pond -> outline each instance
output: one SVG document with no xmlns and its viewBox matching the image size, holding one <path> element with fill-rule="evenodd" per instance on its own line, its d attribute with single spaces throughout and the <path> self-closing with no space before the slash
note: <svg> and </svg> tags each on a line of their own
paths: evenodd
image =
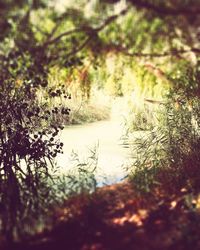
<svg viewBox="0 0 200 250">
<path fill-rule="evenodd" d="M 129 156 L 130 154 L 128 146 L 127 148 L 123 146 L 123 134 L 124 132 L 123 119 L 119 111 L 117 116 L 115 111 L 116 107 L 116 104 L 114 109 L 112 110 L 112 114 L 110 120 L 100 121 L 88 124 L 78 125 L 69 126 L 64 129 L 61 135 L 61 141 L 64 142 L 64 154 L 58 157 L 58 165 L 65 169 L 69 168 L 71 164 L 72 155 L 72 151 L 78 154 L 79 159 L 80 157 L 80 162 L 85 162 L 87 157 L 91 156 L 91 152 L 96 148 L 98 157 L 98 163 L 97 180 L 99 185 L 102 185 L 104 181 L 107 184 L 111 184 L 120 181 L 126 174 L 122 166 L 129 161 Z"/>
</svg>

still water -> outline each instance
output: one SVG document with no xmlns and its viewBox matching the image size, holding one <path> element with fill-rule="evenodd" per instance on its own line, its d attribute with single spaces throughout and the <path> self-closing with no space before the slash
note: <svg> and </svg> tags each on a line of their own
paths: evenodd
<svg viewBox="0 0 200 250">
<path fill-rule="evenodd" d="M 80 160 L 80 162 L 86 162 L 88 157 L 92 156 L 92 152 L 96 149 L 97 153 L 98 166 L 97 171 L 97 178 L 98 182 L 105 182 L 110 184 L 119 181 L 126 175 L 125 171 L 123 167 L 127 163 L 129 156 L 129 149 L 124 147 L 123 145 L 123 127 L 122 123 L 118 120 L 108 120 L 106 121 L 100 121 L 88 124 L 81 125 L 77 125 L 66 127 L 63 131 L 61 135 L 61 139 L 64 143 L 64 149 L 63 147 L 64 154 L 58 157 L 58 165 L 66 170 L 70 168 L 73 152 L 77 153 Z M 106 177 L 102 180 L 101 176 Z"/>
</svg>

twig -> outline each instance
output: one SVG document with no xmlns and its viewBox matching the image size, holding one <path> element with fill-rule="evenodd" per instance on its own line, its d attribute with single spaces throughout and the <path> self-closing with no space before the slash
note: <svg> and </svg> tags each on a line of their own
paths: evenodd
<svg viewBox="0 0 200 250">
<path fill-rule="evenodd" d="M 47 40 L 44 44 L 43 47 L 47 47 L 48 45 L 53 44 L 59 41 L 62 37 L 70 35 L 74 33 L 82 32 L 84 31 L 80 28 L 76 28 L 78 29 L 73 29 L 62 33 L 58 36 L 55 38 L 51 40 Z"/>
</svg>

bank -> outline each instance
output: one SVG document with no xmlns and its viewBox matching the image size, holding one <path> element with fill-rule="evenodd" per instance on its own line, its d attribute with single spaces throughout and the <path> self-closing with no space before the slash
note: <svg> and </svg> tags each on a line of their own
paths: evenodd
<svg viewBox="0 0 200 250">
<path fill-rule="evenodd" d="M 175 192 L 163 186 L 159 188 L 154 188 L 148 193 L 138 193 L 131 182 L 123 182 L 112 185 L 98 188 L 96 192 L 92 194 L 83 194 L 75 196 L 64 202 L 63 206 L 55 209 L 53 219 L 54 225 L 51 229 L 42 231 L 30 239 L 14 246 L 13 249 L 18 249 L 37 250 L 41 249 L 45 250 L 49 249 L 106 250 L 117 249 L 121 250 L 128 249 L 134 249 L 138 250 L 149 249 L 200 249 L 200 239 L 199 235 L 200 225 L 200 215 L 198 209 L 192 209 L 188 200 L 193 194 L 193 204 L 199 202 L 199 197 L 187 189 L 182 189 Z"/>
</svg>

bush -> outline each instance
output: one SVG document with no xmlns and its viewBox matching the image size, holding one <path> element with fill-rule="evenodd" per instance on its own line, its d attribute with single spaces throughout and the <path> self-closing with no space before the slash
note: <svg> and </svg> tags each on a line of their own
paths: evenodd
<svg viewBox="0 0 200 250">
<path fill-rule="evenodd" d="M 43 87 L 47 84 L 44 72 L 30 77 L 31 65 L 32 61 L 30 61 L 24 73 L 24 68 L 21 69 L 16 65 L 26 63 L 27 58 L 16 51 L 12 51 L 5 56 L 1 56 L 0 61 L 0 158 L 0 220 L 1 226 L 0 233 L 10 242 L 25 235 L 30 228 L 28 225 L 36 223 L 36 218 L 40 219 L 46 213 L 47 209 L 56 201 L 55 190 L 52 185 L 55 181 L 54 173 L 55 169 L 55 164 L 54 160 L 58 153 L 62 153 L 62 148 L 63 144 L 56 138 L 62 128 L 59 124 L 52 124 L 50 117 L 53 111 L 49 109 L 47 103 L 39 104 L 37 96 L 37 91 L 39 87 Z M 56 112 L 62 112 L 63 110 L 57 108 Z"/>
<path fill-rule="evenodd" d="M 192 186 L 197 185 L 199 180 L 200 160 L 199 150 L 200 146 L 200 102 L 198 98 L 187 98 L 182 95 L 174 95 L 169 98 L 167 103 L 160 110 L 158 125 L 157 125 L 150 131 L 143 132 L 141 137 L 135 139 L 132 146 L 134 161 L 131 167 L 128 168 L 129 173 L 131 178 L 139 189 L 149 191 L 152 185 L 157 185 L 165 183 L 174 186 L 179 187 L 186 185 Z"/>
</svg>

